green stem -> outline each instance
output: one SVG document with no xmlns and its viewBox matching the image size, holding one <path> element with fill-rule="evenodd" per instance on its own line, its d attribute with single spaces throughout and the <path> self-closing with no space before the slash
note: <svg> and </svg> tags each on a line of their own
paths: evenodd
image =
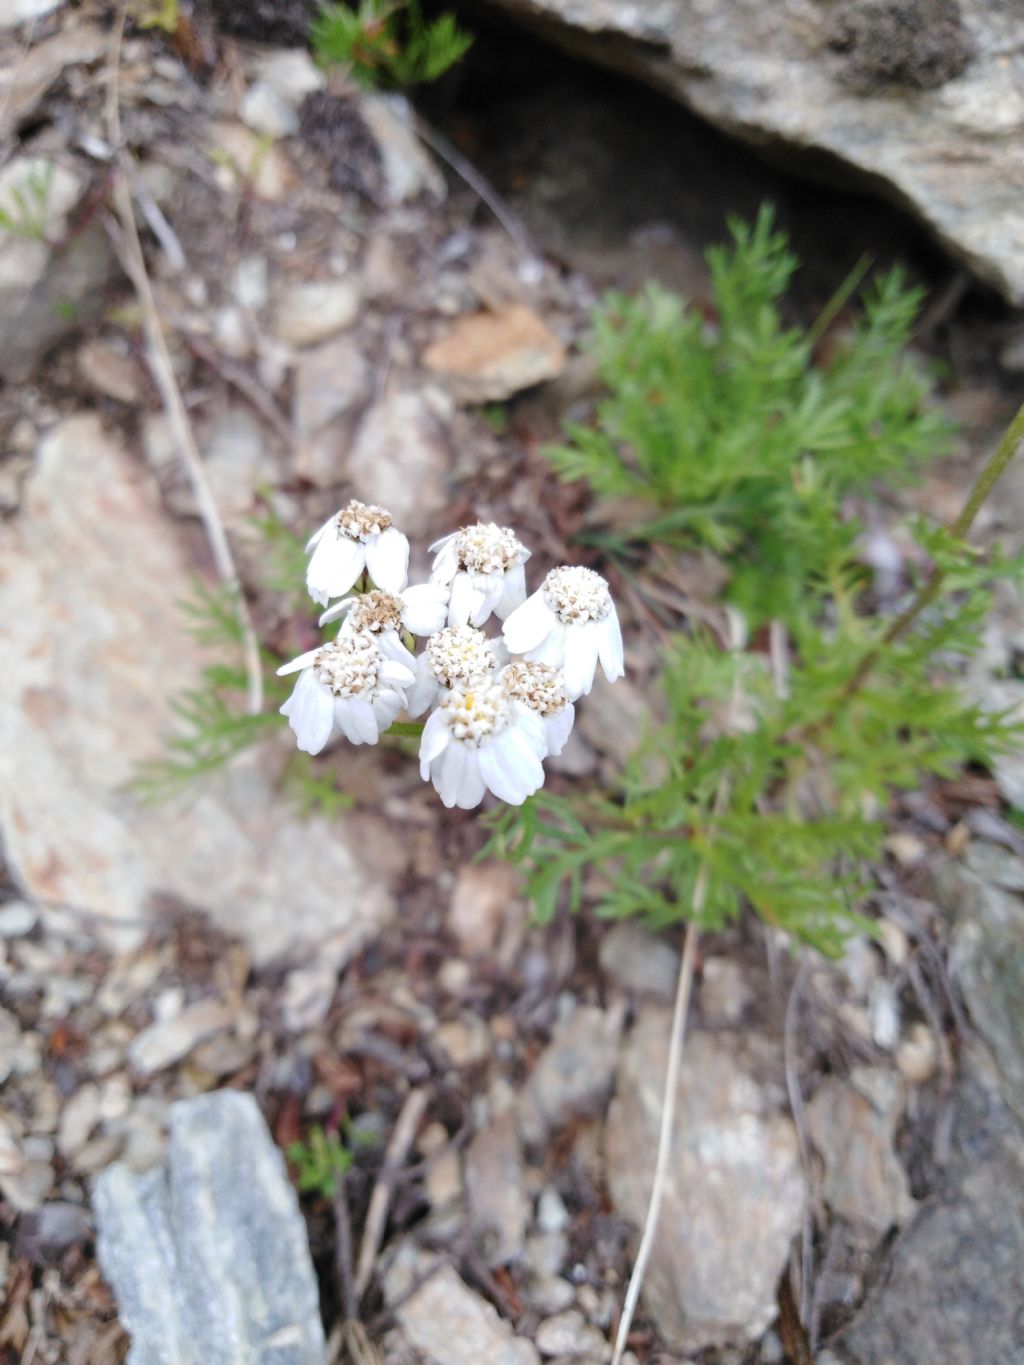
<svg viewBox="0 0 1024 1365">
<path fill-rule="evenodd" d="M 408 722 L 394 722 L 388 729 L 387 733 L 398 737 L 417 738 L 422 734 L 424 727 L 424 722 L 410 721 Z"/>
<path fill-rule="evenodd" d="M 819 729 L 830 722 L 839 706 L 845 704 L 860 690 L 887 648 L 902 638 L 921 614 L 937 597 L 945 578 L 945 572 L 936 565 L 908 606 L 890 625 L 879 642 L 866 652 L 840 693 L 837 705 L 829 717 L 813 729 Z M 961 512 L 949 528 L 951 536 L 962 541 L 971 528 L 980 510 L 1024 440 L 1024 405 L 1022 405 L 980 473 Z"/>
</svg>

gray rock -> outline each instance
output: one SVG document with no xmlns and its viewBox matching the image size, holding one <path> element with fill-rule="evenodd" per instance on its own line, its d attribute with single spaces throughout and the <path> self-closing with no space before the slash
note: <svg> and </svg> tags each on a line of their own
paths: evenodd
<svg viewBox="0 0 1024 1365">
<path fill-rule="evenodd" d="M 739 1023 L 754 997 L 754 993 L 744 974 L 742 966 L 730 958 L 710 956 L 703 962 L 700 975 L 699 998 L 702 1020 L 707 1027 L 733 1027 Z"/>
<path fill-rule="evenodd" d="M 643 1291 L 646 1308 L 669 1345 L 683 1351 L 758 1339 L 776 1315 L 776 1285 L 800 1225 L 805 1192 L 795 1129 L 782 1111 L 784 1102 L 781 1061 L 774 1047 L 752 1035 L 697 1033 L 687 1037 L 678 1093 L 675 1139 L 658 1232 Z M 650 1008 L 641 1013 L 623 1051 L 605 1135 L 609 1186 L 615 1211 L 640 1227 L 646 1215 L 654 1169 L 670 1034 L 669 1012 Z"/>
<path fill-rule="evenodd" d="M 906 1222 L 915 1208 L 905 1173 L 893 1150 L 894 1133 L 903 1115 L 903 1086 L 892 1073 L 878 1069 L 856 1068 L 849 1084 L 840 1080 L 829 1080 L 814 1093 L 807 1107 L 807 1120 L 812 1141 L 824 1159 L 823 1198 L 835 1212 L 881 1236 L 891 1227 Z"/>
<path fill-rule="evenodd" d="M 10 161 L 0 172 L 0 209 L 15 220 L 17 231 L 0 230 L 0 372 L 9 383 L 26 380 L 41 357 L 62 337 L 98 319 L 106 308 L 105 287 L 117 269 L 107 236 L 96 222 L 77 234 L 69 231 L 70 216 L 87 191 L 85 175 L 47 157 L 23 156 Z"/>
<path fill-rule="evenodd" d="M 976 875 L 969 867 L 952 862 L 940 877 L 939 896 L 955 918 L 952 967 L 975 1025 L 992 1050 L 1005 1082 L 1007 1100 L 1024 1116 L 1024 898 Z M 1014 878 L 1020 861 L 1007 852 L 998 858 L 995 852 L 984 860 L 987 877 L 998 877 L 1004 885 Z"/>
<path fill-rule="evenodd" d="M 19 938 L 31 932 L 38 920 L 38 914 L 34 907 L 23 901 L 13 901 L 4 905 L 0 911 L 0 939 L 8 939 Z"/>
<path fill-rule="evenodd" d="M 539 1057 L 524 1087 L 520 1104 L 520 1126 L 525 1140 L 532 1144 L 540 1143 L 548 1134 L 577 1116 L 596 1114 L 603 1106 L 612 1088 L 622 1016 L 621 1010 L 606 1011 L 590 1006 L 581 1006 L 556 1029 L 551 1041 Z"/>
<path fill-rule="evenodd" d="M 39 19 L 57 8 L 62 0 L 0 0 L 0 29 L 10 28 L 32 20 Z"/>
<path fill-rule="evenodd" d="M 326 80 L 324 72 L 316 66 L 309 52 L 304 48 L 292 48 L 261 53 L 256 57 L 255 65 L 261 80 L 279 96 L 290 107 L 298 111 L 307 95 L 324 87 Z"/>
<path fill-rule="evenodd" d="M 955 1118 L 950 1161 L 937 1190 L 896 1242 L 890 1265 L 853 1323 L 833 1345 L 842 1365 L 919 1365 L 927 1360 L 952 1365 L 1020 1365 L 1024 1358 L 1019 1268 L 1024 1260 L 1024 1143 L 1018 1123 L 1001 1099 L 991 1065 L 977 1046 L 968 1049 L 953 1105 Z"/>
<path fill-rule="evenodd" d="M 435 1260 L 408 1243 L 402 1244 L 384 1274 L 384 1294 L 408 1342 L 421 1353 L 427 1365 L 515 1365 L 540 1365 L 535 1347 L 526 1339 L 514 1335 L 510 1324 L 499 1317 L 495 1309 L 467 1286 L 449 1264 L 437 1264 Z"/>
<path fill-rule="evenodd" d="M 86 1083 L 67 1100 L 62 1109 L 58 1125 L 57 1140 L 58 1151 L 67 1160 L 73 1159 L 85 1145 L 101 1116 L 101 1099 L 99 1087 L 93 1083 Z"/>
<path fill-rule="evenodd" d="M 425 192 L 435 199 L 442 200 L 446 193 L 445 180 L 433 159 L 415 132 L 413 107 L 404 96 L 395 94 L 366 94 L 361 97 L 359 108 L 361 116 L 373 134 L 380 153 L 387 197 L 394 204 L 406 202 Z"/>
<path fill-rule="evenodd" d="M 570 1310 L 548 1318 L 538 1324 L 535 1335 L 535 1343 L 543 1356 L 589 1356 L 597 1360 L 606 1359 L 611 1354 L 607 1341 L 599 1330 L 585 1321 L 582 1313 L 577 1310 Z"/>
<path fill-rule="evenodd" d="M 234 1011 L 217 999 L 204 999 L 196 1002 L 171 1018 L 158 1020 L 138 1034 L 129 1046 L 128 1055 L 133 1069 L 139 1076 L 148 1076 L 169 1066 L 187 1056 L 201 1041 L 229 1027 L 234 1017 Z"/>
<path fill-rule="evenodd" d="M 318 1293 L 303 1220 L 282 1159 L 251 1096 L 225 1090 L 173 1105 L 166 1166 L 139 1177 L 122 1165 L 111 1167 L 96 1180 L 93 1198 L 100 1265 L 117 1298 L 121 1319 L 133 1339 L 128 1365 L 324 1365 L 327 1350 L 319 1314 Z"/>
<path fill-rule="evenodd" d="M 525 1188 L 522 1154 L 514 1115 L 509 1112 L 498 1117 L 474 1137 L 466 1152 L 465 1179 L 471 1223 L 488 1265 L 493 1267 L 507 1264 L 521 1256 L 531 1212 L 531 1203 Z"/>
<path fill-rule="evenodd" d="M 830 6 L 806 0 L 720 0 L 713 4 L 687 0 L 655 0 L 626 4 L 616 0 L 498 0 L 501 4 L 583 55 L 646 80 L 729 133 L 774 150 L 791 149 L 809 171 L 806 153 L 817 154 L 834 179 L 836 163 L 911 207 L 949 248 L 1014 303 L 1024 302 L 1024 232 L 1019 207 L 1024 185 L 1024 97 L 1017 72 L 1024 53 L 1024 11 L 994 0 L 843 0 Z"/>
<path fill-rule="evenodd" d="M 389 389 L 367 411 L 361 422 L 348 458 L 347 472 L 358 497 L 368 502 L 386 506 L 400 523 L 419 525 L 448 506 L 450 499 L 446 476 L 451 461 L 447 443 L 423 395 L 418 391 Z"/>
<path fill-rule="evenodd" d="M 271 138 L 289 137 L 298 131 L 299 119 L 295 108 L 284 99 L 277 89 L 265 81 L 256 81 L 245 93 L 241 100 L 239 110 L 242 121 L 256 132 Z"/>
<path fill-rule="evenodd" d="M 80 1205 L 58 1200 L 45 1204 L 35 1212 L 23 1214 L 18 1221 L 15 1255 L 25 1257 L 38 1264 L 44 1264 L 55 1259 L 70 1246 L 82 1244 L 90 1238 L 92 1229 L 88 1211 Z"/>
<path fill-rule="evenodd" d="M 350 414 L 370 398 L 372 391 L 369 382 L 369 371 L 362 348 L 353 337 L 342 336 L 303 353 L 297 359 L 294 382 L 294 424 L 300 439 L 310 436 L 326 425 Z M 335 471 L 336 482 L 340 471 Z"/>
<path fill-rule="evenodd" d="M 603 937 L 599 951 L 600 965 L 606 976 L 619 987 L 637 995 L 671 1003 L 675 993 L 680 965 L 680 955 L 672 945 L 634 921 L 624 920 L 610 928 Z"/>
<path fill-rule="evenodd" d="M 295 466 L 296 472 L 319 487 L 331 487 L 343 481 L 353 418 L 372 396 L 369 368 L 360 345 L 355 338 L 344 335 L 299 354 L 296 362 L 294 382 L 293 420 L 299 442 Z"/>
<path fill-rule="evenodd" d="M 276 316 L 276 329 L 279 339 L 287 345 L 298 348 L 315 345 L 352 325 L 358 315 L 360 304 L 359 286 L 350 279 L 326 280 L 291 283 L 283 288 L 277 301 Z"/>
</svg>

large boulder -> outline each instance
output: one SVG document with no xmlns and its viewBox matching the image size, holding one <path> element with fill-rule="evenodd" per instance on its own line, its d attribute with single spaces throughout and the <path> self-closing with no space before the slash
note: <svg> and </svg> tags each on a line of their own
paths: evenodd
<svg viewBox="0 0 1024 1365">
<path fill-rule="evenodd" d="M 151 477 L 91 415 L 63 421 L 43 439 L 19 512 L 0 541 L 0 746 L 4 779 L 0 784 L 0 832 L 10 873 L 27 895 L 45 904 L 77 907 L 106 938 L 128 946 L 142 937 L 167 900 L 207 910 L 223 930 L 246 939 L 256 962 L 315 955 L 319 962 L 339 965 L 379 927 L 392 911 L 391 867 L 372 855 L 357 821 L 302 820 L 275 791 L 273 758 L 262 749 L 243 756 L 218 780 L 189 789 L 184 800 L 159 808 L 139 802 L 130 789 L 142 763 L 160 756 L 175 725 L 174 701 L 196 686 L 210 655 L 190 636 L 180 602 L 190 594 L 192 570 L 182 534 L 161 508 Z"/>
<path fill-rule="evenodd" d="M 794 152 L 807 172 L 870 185 L 913 211 L 968 266 L 1017 305 L 1024 302 L 1024 94 L 1017 71 L 1024 56 L 1024 9 L 995 0 L 813 0 L 656 0 L 627 4 L 614 0 L 496 0 L 502 6 L 564 46 L 588 58 L 640 77 L 728 132 L 777 153 Z"/>
</svg>

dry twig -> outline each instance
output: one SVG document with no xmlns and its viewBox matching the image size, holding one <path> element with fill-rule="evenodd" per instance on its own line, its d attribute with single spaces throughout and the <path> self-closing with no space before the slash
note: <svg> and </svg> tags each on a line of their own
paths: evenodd
<svg viewBox="0 0 1024 1365">
<path fill-rule="evenodd" d="M 796 1065 L 796 1033 L 799 1005 L 809 960 L 805 952 L 801 959 L 786 1007 L 784 1029 L 784 1049 L 785 1077 L 790 1106 L 797 1132 L 799 1149 L 807 1190 L 802 1217 L 801 1274 L 799 1319 L 805 1330 L 810 1329 L 813 1238 L 813 1218 L 811 1202 L 811 1156 L 804 1103 Z"/>
<path fill-rule="evenodd" d="M 146 267 L 132 201 L 130 168 L 123 144 L 119 104 L 120 59 L 126 11 L 122 4 L 114 28 L 111 47 L 107 113 L 110 142 L 114 150 L 115 170 L 112 193 L 117 222 L 108 222 L 108 232 L 121 263 L 136 292 L 141 310 L 149 365 L 168 418 L 175 444 L 189 477 L 217 570 L 234 599 L 241 633 L 248 682 L 247 695 L 249 713 L 258 714 L 263 707 L 263 685 L 259 646 L 225 529 L 210 486 L 174 371 Z"/>
<path fill-rule="evenodd" d="M 428 1102 L 429 1092 L 425 1087 L 410 1092 L 401 1110 L 385 1154 L 384 1165 L 378 1176 L 371 1194 L 355 1276 L 355 1296 L 357 1301 L 362 1298 L 371 1280 L 378 1252 L 383 1238 L 391 1194 L 391 1176 L 401 1165 L 414 1139 Z"/>
</svg>

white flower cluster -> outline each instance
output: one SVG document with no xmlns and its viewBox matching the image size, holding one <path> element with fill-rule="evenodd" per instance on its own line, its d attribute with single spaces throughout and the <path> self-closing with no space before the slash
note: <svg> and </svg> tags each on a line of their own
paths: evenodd
<svg viewBox="0 0 1024 1365">
<path fill-rule="evenodd" d="M 282 707 L 302 751 L 318 754 L 338 731 L 354 744 L 375 743 L 403 712 L 413 719 L 431 712 L 422 729 L 419 766 L 447 807 L 474 808 L 488 790 L 509 804 L 520 804 L 544 783 L 543 759 L 562 752 L 574 723 L 576 699 L 590 692 L 599 661 L 609 681 L 623 676 L 623 647 L 618 619 L 605 579 L 585 567 L 561 567 L 550 572 L 534 595 L 527 597 L 524 565 L 531 555 L 511 530 L 482 522 L 463 528 L 433 545 L 434 564 L 429 583 L 407 587 L 409 543 L 384 509 L 352 500 L 311 538 L 306 587 L 315 601 L 327 607 L 319 625 L 342 620 L 337 638 L 281 667 L 279 674 L 301 673 L 291 696 Z M 501 623 L 501 636 L 488 637 L 483 628 L 495 616 Z M 415 637 L 425 638 L 425 647 L 415 655 Z"/>
</svg>

